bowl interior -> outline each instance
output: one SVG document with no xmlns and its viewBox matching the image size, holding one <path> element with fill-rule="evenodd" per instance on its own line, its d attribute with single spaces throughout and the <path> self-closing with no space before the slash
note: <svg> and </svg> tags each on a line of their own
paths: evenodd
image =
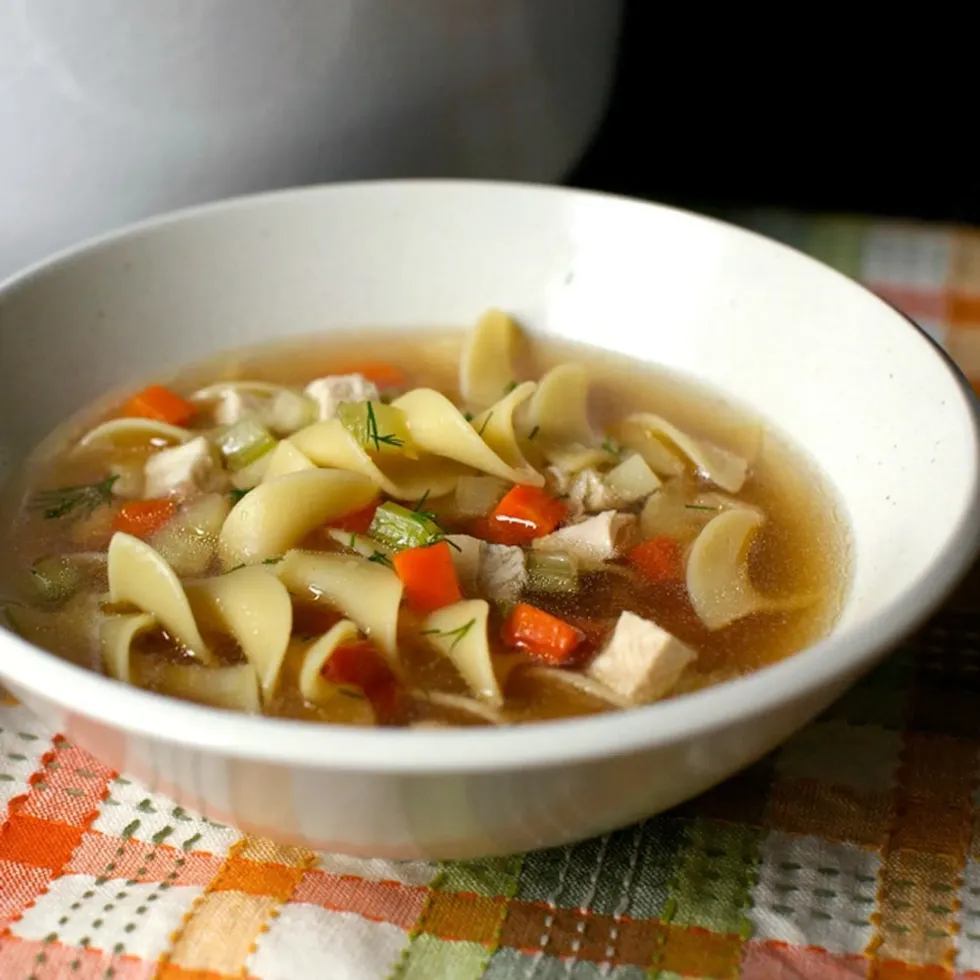
<svg viewBox="0 0 980 980">
<path fill-rule="evenodd" d="M 784 247 L 724 225 L 658 206 L 556 189 L 448 182 L 398 182 L 330 187 L 272 195 L 199 210 L 108 239 L 11 282 L 0 295 L 0 467 L 8 468 L 65 416 L 109 389 L 228 348 L 290 335 L 344 328 L 469 324 L 488 305 L 504 307 L 533 328 L 650 360 L 689 374 L 750 406 L 805 448 L 837 488 L 853 531 L 855 564 L 852 588 L 838 630 L 868 624 L 911 588 L 924 608 L 941 596 L 975 551 L 976 528 L 971 513 L 977 497 L 977 429 L 971 396 L 940 353 L 896 312 L 840 275 Z"/>
</svg>

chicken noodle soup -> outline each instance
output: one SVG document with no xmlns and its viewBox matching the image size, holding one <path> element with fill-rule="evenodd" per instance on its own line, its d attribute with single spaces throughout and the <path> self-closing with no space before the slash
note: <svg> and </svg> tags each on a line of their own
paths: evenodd
<svg viewBox="0 0 980 980">
<path fill-rule="evenodd" d="M 223 708 L 344 724 L 397 726 L 492 725 L 632 708 L 761 668 L 810 644 L 831 627 L 848 579 L 847 533 L 828 490 L 807 462 L 767 427 L 713 395 L 666 372 L 596 351 L 526 337 L 506 314 L 490 310 L 469 334 L 378 335 L 369 342 L 336 336 L 240 353 L 138 391 L 111 409 L 83 412 L 50 438 L 27 465 L 7 515 L 6 617 L 25 638 L 125 683 Z"/>
</svg>

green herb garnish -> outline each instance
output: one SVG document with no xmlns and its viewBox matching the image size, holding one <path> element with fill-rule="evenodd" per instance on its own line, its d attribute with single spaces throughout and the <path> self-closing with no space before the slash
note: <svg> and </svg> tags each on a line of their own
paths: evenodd
<svg viewBox="0 0 980 980">
<path fill-rule="evenodd" d="M 280 555 L 280 557 L 273 557 L 262 560 L 262 564 L 267 565 L 274 565 L 280 563 L 283 559 Z"/>
<path fill-rule="evenodd" d="M 684 508 L 693 510 L 714 512 L 720 509 L 719 507 L 715 507 L 702 505 L 690 504 L 686 504 Z"/>
<path fill-rule="evenodd" d="M 448 649 L 451 653 L 455 648 L 465 637 L 476 622 L 475 618 L 455 629 L 445 631 L 436 629 L 421 631 L 420 635 L 433 635 L 447 637 L 445 638 L 453 637 L 453 641 Z"/>
<path fill-rule="evenodd" d="M 373 443 L 377 452 L 383 444 L 398 448 L 404 446 L 404 440 L 399 438 L 393 434 L 380 435 L 376 417 L 372 403 L 366 401 L 367 411 L 367 440 Z"/>
<path fill-rule="evenodd" d="M 234 488 L 228 491 L 228 495 L 232 501 L 233 504 L 237 504 L 245 496 L 250 492 L 250 490 Z"/>
<path fill-rule="evenodd" d="M 107 477 L 98 483 L 86 485 L 77 485 L 40 491 L 31 500 L 29 508 L 33 510 L 41 510 L 45 519 L 57 519 L 77 511 L 81 515 L 88 515 L 100 506 L 109 503 L 112 498 L 112 489 L 120 475 L 116 474 Z"/>
<path fill-rule="evenodd" d="M 418 514 L 433 523 L 442 533 L 442 537 L 433 543 L 438 543 L 438 540 L 445 540 L 448 545 L 459 552 L 462 550 L 458 545 L 451 541 L 445 536 L 445 532 L 440 523 L 437 516 L 434 512 L 422 509 L 429 497 L 431 491 L 427 489 L 414 508 L 413 512 Z"/>
<path fill-rule="evenodd" d="M 382 452 L 386 449 L 400 450 L 402 454 L 414 458 L 414 450 L 403 412 L 393 406 L 370 401 L 360 402 L 342 402 L 337 409 L 337 416 L 345 430 L 349 433 L 360 447 L 373 452 Z"/>
<path fill-rule="evenodd" d="M 532 429 L 528 436 L 528 441 L 532 440 L 536 437 L 540 430 L 540 425 L 535 425 Z"/>
<path fill-rule="evenodd" d="M 519 383 L 515 380 L 512 380 L 504 389 L 504 395 L 508 394 L 515 390 Z"/>
<path fill-rule="evenodd" d="M 368 559 L 368 561 L 380 564 L 389 567 L 393 567 L 393 563 L 386 555 L 381 552 L 376 550 Z"/>
<path fill-rule="evenodd" d="M 481 426 L 478 431 L 478 435 L 482 437 L 492 417 L 493 413 L 494 412 L 490 411 L 484 420 Z"/>
<path fill-rule="evenodd" d="M 618 456 L 622 454 L 625 448 L 614 443 L 608 436 L 602 443 L 602 448 L 611 455 Z"/>
<path fill-rule="evenodd" d="M 467 411 L 463 413 L 463 416 L 466 421 L 472 422 L 474 416 L 472 412 Z"/>
</svg>

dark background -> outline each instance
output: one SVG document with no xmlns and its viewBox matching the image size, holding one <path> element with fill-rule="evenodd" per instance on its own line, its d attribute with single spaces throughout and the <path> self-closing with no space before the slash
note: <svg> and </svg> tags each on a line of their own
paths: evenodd
<svg viewBox="0 0 980 980">
<path fill-rule="evenodd" d="M 980 224 L 980 154 L 975 133 L 980 126 L 980 85 L 967 69 L 980 63 L 976 54 L 957 55 L 956 38 L 974 36 L 972 23 L 950 18 L 932 24 L 928 8 L 917 8 L 915 19 L 902 21 L 896 8 L 866 9 L 865 19 L 822 8 L 803 8 L 795 21 L 775 7 L 754 25 L 747 20 L 747 8 L 684 8 L 684 14 L 653 0 L 627 0 L 617 77 L 608 116 L 594 144 L 569 179 L 571 184 L 650 198 L 697 210 L 723 213 L 734 208 L 779 207 L 824 212 L 852 212 Z M 929 35 L 937 23 L 942 29 L 940 43 Z M 909 26 L 903 37 L 891 27 L 900 22 Z"/>
</svg>

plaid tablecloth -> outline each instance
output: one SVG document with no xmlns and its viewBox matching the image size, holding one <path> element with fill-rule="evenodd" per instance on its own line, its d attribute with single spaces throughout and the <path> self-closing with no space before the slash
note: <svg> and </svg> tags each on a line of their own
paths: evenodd
<svg viewBox="0 0 980 980">
<path fill-rule="evenodd" d="M 234 976 L 265 980 L 517 980 L 675 980 L 685 978 L 761 980 L 931 980 L 980 978 L 980 621 L 969 617 L 969 598 L 953 604 L 822 718 L 762 763 L 690 804 L 631 828 L 574 847 L 486 861 L 448 864 L 367 862 L 282 847 L 200 818 L 106 768 L 64 739 L 45 730 L 21 706 L 0 704 L 0 980 L 220 980 Z M 918 320 L 980 379 L 980 233 L 851 219 L 817 220 L 781 215 L 752 215 L 746 220 L 859 278 Z"/>
</svg>

